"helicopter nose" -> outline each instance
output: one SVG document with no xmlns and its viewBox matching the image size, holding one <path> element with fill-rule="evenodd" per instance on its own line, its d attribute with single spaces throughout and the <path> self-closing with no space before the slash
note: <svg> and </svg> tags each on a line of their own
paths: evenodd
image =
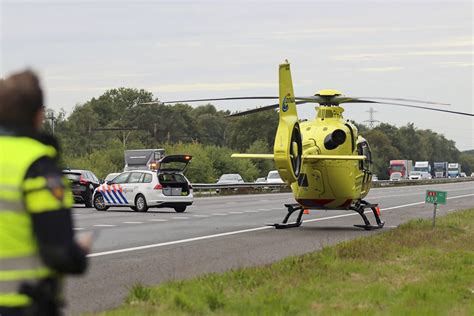
<svg viewBox="0 0 474 316">
<path fill-rule="evenodd" d="M 326 136 L 324 141 L 324 145 L 327 150 L 332 150 L 336 148 L 340 145 L 344 143 L 346 139 L 346 134 L 343 130 L 339 129 L 335 129 L 331 134 L 329 134 Z"/>
</svg>

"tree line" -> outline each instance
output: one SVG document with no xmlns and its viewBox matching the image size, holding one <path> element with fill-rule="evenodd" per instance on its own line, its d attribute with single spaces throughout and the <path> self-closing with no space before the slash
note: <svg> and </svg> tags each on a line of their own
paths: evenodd
<svg viewBox="0 0 474 316">
<path fill-rule="evenodd" d="M 186 104 L 165 105 L 155 101 L 152 93 L 141 89 L 119 88 L 109 90 L 100 96 L 75 107 L 69 116 L 64 110 L 57 112 L 50 109 L 46 116 L 55 120 L 45 120 L 45 129 L 49 132 L 53 131 L 58 138 L 62 147 L 62 163 L 64 167 L 90 169 L 100 178 L 111 172 L 123 171 L 125 149 L 156 148 L 165 148 L 167 154 L 184 153 L 195 156 L 186 173 L 191 182 L 213 182 L 223 173 L 240 173 L 246 181 L 252 181 L 258 177 L 265 177 L 269 170 L 275 169 L 273 161 L 230 159 L 231 152 L 271 153 L 278 124 L 278 114 L 274 111 L 267 111 L 236 118 L 226 118 L 230 111 L 219 111 L 211 104 L 194 107 Z M 403 159 L 460 162 L 468 175 L 474 168 L 474 156 L 468 153 L 462 154 L 455 146 L 454 142 L 430 130 L 419 130 L 412 123 L 399 128 L 388 124 L 381 124 L 371 130 L 363 125 L 358 125 L 360 133 L 369 141 L 373 151 L 374 172 L 382 179 L 388 177 L 387 169 L 390 159 Z"/>
</svg>

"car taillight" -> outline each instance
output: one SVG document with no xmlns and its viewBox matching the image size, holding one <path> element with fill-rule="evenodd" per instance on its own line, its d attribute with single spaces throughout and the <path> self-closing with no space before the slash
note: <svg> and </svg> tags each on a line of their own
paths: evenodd
<svg viewBox="0 0 474 316">
<path fill-rule="evenodd" d="M 158 185 L 157 183 L 153 189 L 156 190 L 160 190 L 164 187 L 162 185 L 158 183 Z"/>
<path fill-rule="evenodd" d="M 84 179 L 82 175 L 81 175 L 79 180 L 80 184 L 87 185 L 88 183 L 88 181 Z"/>
</svg>

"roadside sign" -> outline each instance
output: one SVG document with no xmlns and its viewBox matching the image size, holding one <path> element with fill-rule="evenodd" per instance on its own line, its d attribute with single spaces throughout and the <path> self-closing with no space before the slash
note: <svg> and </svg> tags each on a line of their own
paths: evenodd
<svg viewBox="0 0 474 316">
<path fill-rule="evenodd" d="M 426 193 L 425 199 L 425 203 L 437 204 L 441 204 L 446 205 L 447 193 L 446 191 L 441 191 L 427 190 Z"/>
</svg>

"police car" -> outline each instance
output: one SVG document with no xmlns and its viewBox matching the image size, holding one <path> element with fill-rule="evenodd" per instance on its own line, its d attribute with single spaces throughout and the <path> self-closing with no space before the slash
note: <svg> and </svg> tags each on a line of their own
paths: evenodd
<svg viewBox="0 0 474 316">
<path fill-rule="evenodd" d="M 187 206 L 193 204 L 193 194 L 192 185 L 183 174 L 192 157 L 188 155 L 172 155 L 163 157 L 159 162 L 159 167 L 157 171 L 145 170 L 135 170 L 123 172 L 110 181 L 108 181 L 100 186 L 94 191 L 93 202 L 94 207 L 99 211 L 104 211 L 111 207 L 129 207 L 135 211 L 145 212 L 152 207 L 163 208 L 167 207 L 172 208 L 177 212 L 184 212 Z"/>
</svg>

